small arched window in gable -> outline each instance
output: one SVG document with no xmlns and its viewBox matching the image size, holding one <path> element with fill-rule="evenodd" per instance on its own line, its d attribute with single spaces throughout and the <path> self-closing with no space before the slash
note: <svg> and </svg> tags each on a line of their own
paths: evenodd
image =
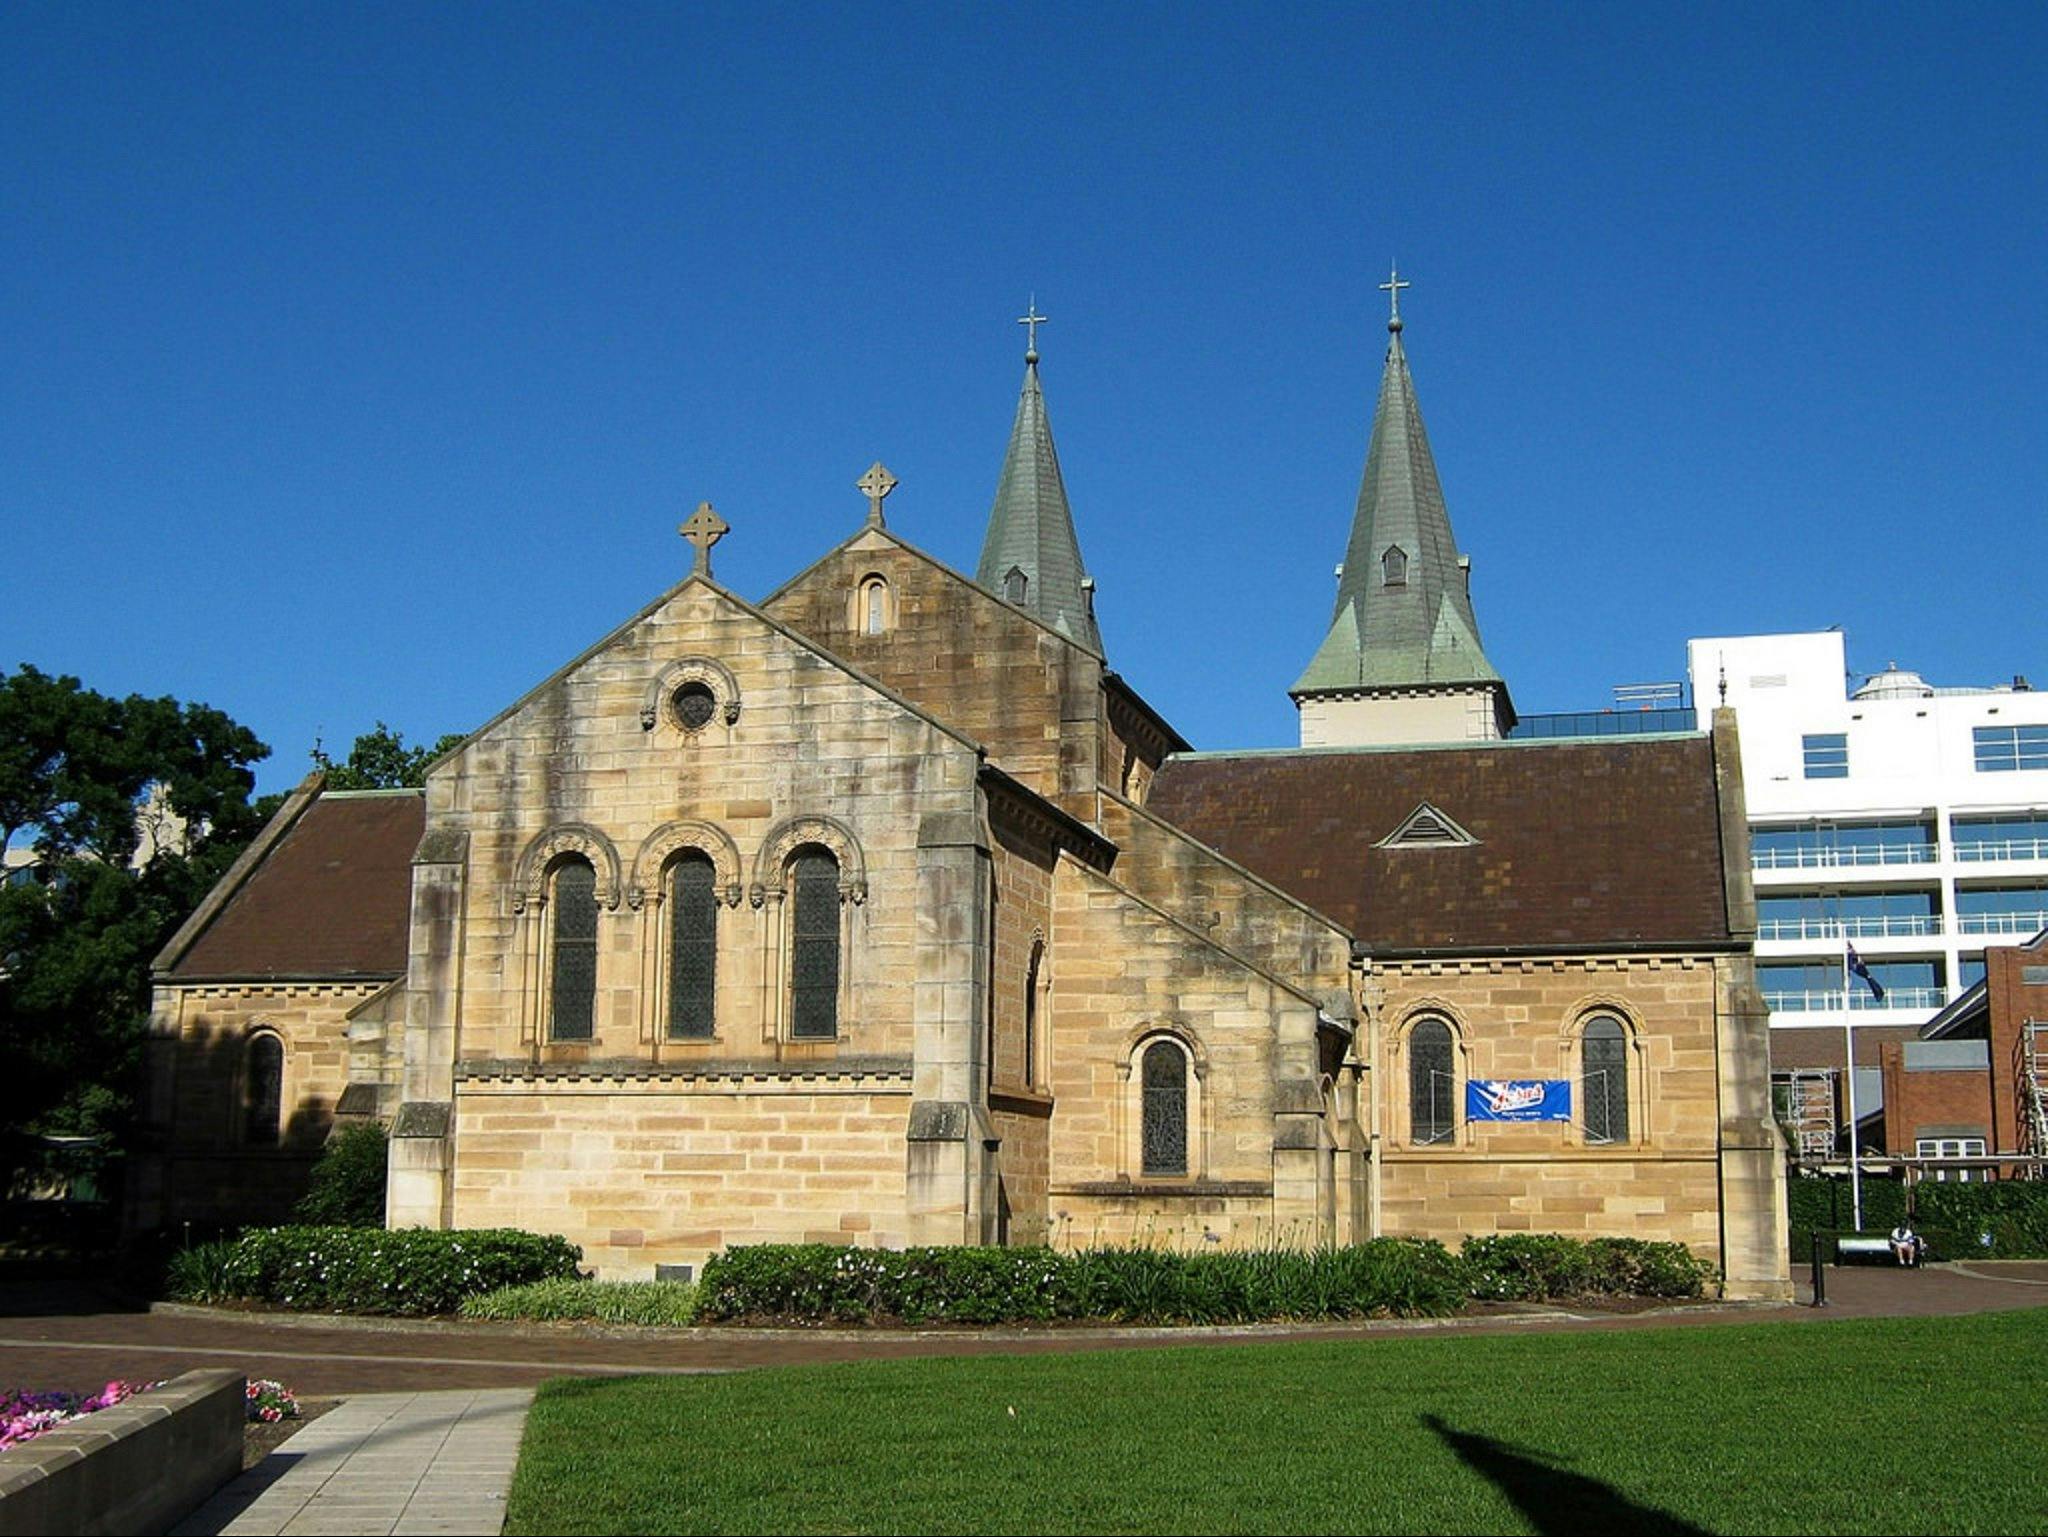
<svg viewBox="0 0 2048 1537">
<path fill-rule="evenodd" d="M 1587 1142 L 1595 1144 L 1624 1143 L 1629 1137 L 1627 1038 L 1622 1025 L 1609 1015 L 1598 1015 L 1588 1021 L 1582 1033 L 1582 1094 Z"/>
<path fill-rule="evenodd" d="M 564 858 L 551 873 L 549 899 L 552 924 L 550 1038 L 557 1041 L 584 1042 L 592 1040 L 597 956 L 597 910 L 594 868 L 578 855 Z"/>
<path fill-rule="evenodd" d="M 715 986 L 718 900 L 714 862 L 701 852 L 689 851 L 671 867 L 669 900 L 671 939 L 668 1034 L 671 1039 L 704 1039 L 714 1035 Z"/>
<path fill-rule="evenodd" d="M 284 1053 L 282 1041 L 274 1034 L 263 1032 L 252 1036 L 247 1046 L 244 1093 L 244 1141 L 251 1146 L 275 1146 L 280 1142 L 282 1121 Z"/>
<path fill-rule="evenodd" d="M 1409 1039 L 1411 1142 L 1421 1145 L 1449 1142 L 1456 1132 L 1454 1041 L 1449 1026 L 1440 1019 L 1425 1019 L 1413 1027 Z"/>
<path fill-rule="evenodd" d="M 1029 578 L 1021 567 L 1013 565 L 1004 576 L 1003 584 L 1004 596 L 1010 603 L 1021 606 L 1025 604 L 1028 598 Z"/>
<path fill-rule="evenodd" d="M 1156 1040 L 1144 1050 L 1141 1060 L 1142 1105 L 1142 1174 L 1160 1177 L 1185 1176 L 1188 1172 L 1188 1060 L 1185 1051 L 1174 1041 Z"/>
<path fill-rule="evenodd" d="M 878 574 L 872 574 L 863 579 L 857 596 L 857 626 L 863 634 L 882 635 L 890 626 L 890 593 L 887 579 Z"/>
<path fill-rule="evenodd" d="M 1402 587 L 1406 585 L 1408 561 L 1406 554 L 1398 545 L 1390 545 L 1381 556 L 1383 587 Z"/>
<path fill-rule="evenodd" d="M 790 862 L 791 908 L 791 956 L 790 1033 L 793 1039 L 830 1039 L 836 1035 L 840 955 L 840 866 L 831 853 L 815 844 L 799 849 Z"/>
</svg>

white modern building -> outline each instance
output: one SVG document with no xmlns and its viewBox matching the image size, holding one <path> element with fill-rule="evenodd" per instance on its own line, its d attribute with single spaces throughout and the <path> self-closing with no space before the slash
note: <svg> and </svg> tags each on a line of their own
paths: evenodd
<svg viewBox="0 0 2048 1537">
<path fill-rule="evenodd" d="M 1983 976 L 1985 947 L 2021 942 L 2048 926 L 2048 692 L 2033 692 L 2022 677 L 1994 687 L 1935 687 L 1896 665 L 1857 681 L 1847 672 L 1843 635 L 1829 632 L 1693 639 L 1688 648 L 1693 698 L 1701 719 L 1723 699 L 1736 709 L 1751 830 L 1758 915 L 1758 975 L 1772 1018 L 1773 1069 L 1791 1095 L 1795 1073 L 1834 1098 L 1833 1079 L 1843 1060 L 1844 1008 L 1855 1033 L 1859 1119 L 1875 1109 L 1878 1043 L 1914 1037 L 1939 1008 Z M 1884 996 L 1844 972 L 1845 944 L 1852 944 Z"/>
</svg>

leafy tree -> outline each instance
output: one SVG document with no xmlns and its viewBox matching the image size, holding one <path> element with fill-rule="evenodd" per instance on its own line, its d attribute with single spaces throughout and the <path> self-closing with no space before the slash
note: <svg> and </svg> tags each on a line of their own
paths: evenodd
<svg viewBox="0 0 2048 1537">
<path fill-rule="evenodd" d="M 354 790 L 420 787 L 431 764 L 466 739 L 463 733 L 444 734 L 431 746 L 406 747 L 401 733 L 379 720 L 372 731 L 358 736 L 345 760 L 338 764 L 317 746 L 311 755 L 317 767 L 325 771 L 327 789 Z"/>
<path fill-rule="evenodd" d="M 295 1221 L 316 1225 L 358 1227 L 382 1227 L 386 1216 L 387 1140 L 383 1127 L 376 1122 L 342 1127 L 333 1134 L 310 1171 L 308 1191 L 294 1210 Z"/>
<path fill-rule="evenodd" d="M 208 706 L 134 695 L 119 700 L 25 665 L 0 679 L 0 832 L 29 843 L 39 855 L 30 878 L 0 886 L 0 1125 L 19 1134 L 120 1132 L 129 1120 L 149 1005 L 151 960 L 259 826 L 250 767 L 269 751 L 250 731 Z M 135 862 L 140 827 L 152 814 L 183 831 Z"/>
</svg>

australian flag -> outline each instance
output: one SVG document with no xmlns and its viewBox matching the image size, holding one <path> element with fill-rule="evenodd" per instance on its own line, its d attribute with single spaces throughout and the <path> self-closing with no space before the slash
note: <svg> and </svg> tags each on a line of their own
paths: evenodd
<svg viewBox="0 0 2048 1537">
<path fill-rule="evenodd" d="M 1847 944 L 1846 949 L 1846 961 L 1849 974 L 1860 979 L 1868 985 L 1874 998 L 1880 1002 L 1885 998 L 1885 989 L 1871 973 L 1868 967 L 1855 950 L 1853 944 Z"/>
</svg>

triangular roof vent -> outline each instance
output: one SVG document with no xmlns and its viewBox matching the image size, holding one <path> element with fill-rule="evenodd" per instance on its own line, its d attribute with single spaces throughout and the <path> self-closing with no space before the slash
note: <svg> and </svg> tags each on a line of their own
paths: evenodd
<svg viewBox="0 0 2048 1537">
<path fill-rule="evenodd" d="M 1382 848 L 1431 848 L 1472 846 L 1479 842 L 1472 834 L 1447 815 L 1425 801 L 1417 807 L 1396 829 L 1375 846 Z"/>
</svg>

